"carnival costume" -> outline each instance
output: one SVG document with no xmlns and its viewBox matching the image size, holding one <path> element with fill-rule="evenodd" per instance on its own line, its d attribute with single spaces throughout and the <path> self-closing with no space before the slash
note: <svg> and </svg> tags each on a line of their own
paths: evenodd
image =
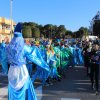
<svg viewBox="0 0 100 100">
<path fill-rule="evenodd" d="M 44 61 L 42 58 L 43 57 L 38 56 L 38 52 L 35 51 L 38 49 L 34 48 L 33 48 L 29 46 L 25 45 L 24 40 L 21 33 L 22 28 L 22 24 L 20 23 L 18 23 L 16 27 L 14 32 L 14 36 L 10 43 L 9 44 L 6 49 L 7 49 L 7 58 L 8 62 L 10 65 L 9 71 L 8 74 L 8 79 L 9 83 L 8 88 L 9 100 L 37 100 L 33 85 L 31 80 L 26 66 L 26 62 L 25 60 L 26 58 L 32 62 L 33 62 L 38 65 L 41 69 L 46 71 L 49 72 L 49 67 Z"/>
<path fill-rule="evenodd" d="M 8 67 L 6 54 L 6 46 L 5 42 L 2 42 L 0 45 L 0 63 L 2 67 L 2 73 L 7 75 L 8 71 Z"/>
</svg>

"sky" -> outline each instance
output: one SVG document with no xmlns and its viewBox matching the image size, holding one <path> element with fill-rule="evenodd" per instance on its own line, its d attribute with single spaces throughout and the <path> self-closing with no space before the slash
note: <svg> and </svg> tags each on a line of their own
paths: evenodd
<svg viewBox="0 0 100 100">
<path fill-rule="evenodd" d="M 57 25 L 57 26 L 61 25 L 65 25 L 66 29 L 73 31 L 77 31 L 80 27 L 89 27 L 91 19 L 95 16 L 98 11 L 100 11 L 100 0 L 13 0 L 12 6 L 12 16 L 13 20 L 17 23 L 18 22 L 33 22 L 44 25 L 49 24 Z M 10 0 L 0 0 L 0 15 L 1 17 L 5 17 L 9 19 L 10 19 Z"/>
</svg>

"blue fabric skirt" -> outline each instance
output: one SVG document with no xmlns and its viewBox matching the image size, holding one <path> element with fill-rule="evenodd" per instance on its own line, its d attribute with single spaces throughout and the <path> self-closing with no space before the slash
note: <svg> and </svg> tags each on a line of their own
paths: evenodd
<svg viewBox="0 0 100 100">
<path fill-rule="evenodd" d="M 24 85 L 20 90 L 16 90 L 11 87 L 9 83 L 8 89 L 8 93 L 9 97 L 8 95 L 8 100 L 37 100 L 34 88 L 31 80 L 29 76 L 28 78 Z"/>
<path fill-rule="evenodd" d="M 40 69 L 38 65 L 37 67 L 37 68 L 36 72 L 32 75 L 32 82 L 34 82 L 36 78 L 40 79 L 42 81 L 48 80 L 47 79 L 49 75 L 49 73 L 41 68 Z"/>
</svg>

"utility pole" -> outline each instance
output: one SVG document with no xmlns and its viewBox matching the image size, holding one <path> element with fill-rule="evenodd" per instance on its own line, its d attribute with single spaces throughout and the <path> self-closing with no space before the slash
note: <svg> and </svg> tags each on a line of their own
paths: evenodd
<svg viewBox="0 0 100 100">
<path fill-rule="evenodd" d="M 10 30 L 11 40 L 12 38 L 12 29 L 13 25 L 12 20 L 12 4 L 13 0 L 10 0 L 10 15 L 11 25 Z"/>
</svg>

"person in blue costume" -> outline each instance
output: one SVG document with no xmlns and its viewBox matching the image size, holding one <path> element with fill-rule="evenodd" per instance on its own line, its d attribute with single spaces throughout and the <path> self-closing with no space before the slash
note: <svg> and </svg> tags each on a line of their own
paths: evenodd
<svg viewBox="0 0 100 100">
<path fill-rule="evenodd" d="M 80 45 L 78 44 L 80 43 L 77 43 L 75 48 L 76 50 L 76 65 L 83 65 L 84 62 L 83 62 L 82 49 Z"/>
<path fill-rule="evenodd" d="M 70 64 L 70 66 L 74 67 L 75 66 L 74 57 L 74 48 L 72 43 L 71 45 L 70 43 L 69 48 L 72 54 L 72 58 Z"/>
<path fill-rule="evenodd" d="M 41 69 L 48 72 L 49 74 L 49 67 L 45 62 L 41 56 L 40 54 L 39 56 L 39 52 L 37 48 L 33 48 L 27 45 L 25 45 L 23 37 L 21 32 L 22 30 L 22 24 L 20 23 L 18 23 L 15 28 L 14 32 L 14 36 L 13 38 L 6 48 L 7 52 L 7 59 L 10 65 L 9 71 L 8 74 L 8 83 L 9 81 L 8 90 L 8 96 L 9 94 L 8 99 L 11 100 L 37 100 L 34 88 L 31 80 L 27 69 L 26 66 L 26 62 L 25 60 L 26 58 L 32 62 L 33 62 L 38 65 Z"/>
<path fill-rule="evenodd" d="M 0 66 L 1 64 L 1 57 L 2 59 L 1 52 L 1 42 L 0 45 Z"/>
<path fill-rule="evenodd" d="M 49 76 L 46 82 L 49 84 L 51 84 L 53 83 L 49 80 L 54 79 L 58 80 L 58 74 L 56 65 L 57 61 L 57 57 L 53 48 L 51 44 L 50 43 L 49 41 L 47 45 L 46 46 L 47 53 L 46 51 L 47 55 L 47 63 L 48 63 L 50 67 L 50 71 L 51 71 Z"/>
<path fill-rule="evenodd" d="M 36 78 L 40 79 L 42 81 L 42 85 L 45 85 L 46 83 L 46 81 L 50 73 L 46 72 L 48 71 L 42 70 L 37 64 L 36 69 L 35 73 L 32 75 L 32 82 L 34 82 Z M 39 48 L 35 46 L 33 47 L 36 48 L 36 51 L 40 51 L 38 53 L 39 56 L 37 57 L 40 57 L 41 59 L 41 56 L 43 60 L 43 56 L 42 56 Z M 45 61 L 45 60 L 44 59 L 44 61 Z"/>
<path fill-rule="evenodd" d="M 73 52 L 74 56 L 74 59 L 75 65 L 79 65 L 79 53 L 78 55 L 79 49 L 75 43 L 74 48 L 74 54 Z"/>
<path fill-rule="evenodd" d="M 8 71 L 8 67 L 6 54 L 6 45 L 4 39 L 0 45 L 0 59 L 2 60 L 0 60 L 2 68 L 2 73 L 6 75 L 7 75 Z"/>
<path fill-rule="evenodd" d="M 56 55 L 56 59 L 57 63 L 56 61 L 56 66 L 58 74 L 57 77 L 58 75 L 58 80 L 59 82 L 61 77 L 60 74 L 60 67 L 61 69 L 60 62 L 60 52 L 61 54 L 60 46 L 59 42 L 56 42 L 55 40 L 54 44 L 53 49 L 54 47 L 54 51 Z"/>
<path fill-rule="evenodd" d="M 26 58 L 26 66 L 28 70 L 28 72 L 31 78 L 32 72 L 33 63 L 29 60 Z M 24 44 L 30 46 L 30 45 L 29 41 L 27 44 L 26 39 L 24 42 L 26 43 Z"/>
<path fill-rule="evenodd" d="M 28 71 L 28 72 L 31 78 L 32 72 L 33 63 L 30 61 L 26 59 L 26 64 Z"/>
<path fill-rule="evenodd" d="M 1 42 L 0 45 L 0 68 L 1 66 L 1 62 L 2 58 L 1 53 Z"/>
<path fill-rule="evenodd" d="M 79 64 L 81 65 L 85 64 L 84 63 L 82 52 L 82 48 L 79 47 L 78 53 L 79 55 Z"/>
<path fill-rule="evenodd" d="M 48 85 L 47 80 L 51 72 L 51 71 L 50 69 L 50 73 L 45 72 L 47 71 L 41 70 L 37 65 L 36 68 L 37 70 L 36 71 L 32 76 L 32 82 L 34 82 L 36 78 L 40 79 L 42 83 L 43 86 Z M 42 53 L 39 55 L 41 55 L 43 59 L 47 62 L 47 59 L 46 48 L 44 47 L 41 48 L 39 45 L 38 47 L 36 47 L 40 52 L 37 54 Z M 46 45 L 48 42 L 45 44 Z M 50 66 L 49 63 L 48 65 Z"/>
</svg>

